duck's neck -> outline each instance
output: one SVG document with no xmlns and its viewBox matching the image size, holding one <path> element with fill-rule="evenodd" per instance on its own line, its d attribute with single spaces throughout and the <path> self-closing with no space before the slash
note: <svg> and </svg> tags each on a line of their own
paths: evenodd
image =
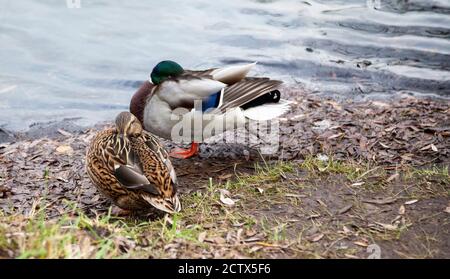
<svg viewBox="0 0 450 279">
<path fill-rule="evenodd" d="M 152 92 L 154 85 L 148 81 L 145 81 L 143 84 L 136 92 L 133 96 L 130 103 L 130 112 L 136 116 L 142 124 L 143 124 L 144 109 L 148 99 Z"/>
</svg>

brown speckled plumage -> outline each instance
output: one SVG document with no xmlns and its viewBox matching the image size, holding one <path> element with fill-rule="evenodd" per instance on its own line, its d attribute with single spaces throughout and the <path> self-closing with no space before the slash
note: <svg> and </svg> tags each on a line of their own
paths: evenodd
<svg viewBox="0 0 450 279">
<path fill-rule="evenodd" d="M 181 207 L 176 192 L 176 175 L 167 153 L 156 138 L 148 132 L 144 131 L 138 119 L 129 112 L 121 112 L 116 119 L 116 128 L 108 129 L 98 133 L 93 140 L 87 152 L 86 169 L 93 183 L 102 193 L 113 201 L 116 205 L 125 210 L 138 211 L 145 211 L 152 207 L 168 212 L 179 211 Z"/>
</svg>

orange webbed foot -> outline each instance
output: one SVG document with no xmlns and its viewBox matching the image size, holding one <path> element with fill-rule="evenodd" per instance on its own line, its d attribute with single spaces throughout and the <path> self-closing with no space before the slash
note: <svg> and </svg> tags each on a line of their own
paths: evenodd
<svg viewBox="0 0 450 279">
<path fill-rule="evenodd" d="M 199 147 L 198 143 L 193 142 L 191 145 L 192 146 L 188 149 L 176 148 L 172 150 L 169 154 L 170 157 L 181 159 L 187 159 L 192 157 L 198 154 Z"/>
</svg>

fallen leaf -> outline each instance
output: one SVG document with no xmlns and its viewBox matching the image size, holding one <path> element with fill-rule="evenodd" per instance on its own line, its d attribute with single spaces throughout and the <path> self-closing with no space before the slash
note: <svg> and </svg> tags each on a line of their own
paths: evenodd
<svg viewBox="0 0 450 279">
<path fill-rule="evenodd" d="M 354 244 L 362 247 L 367 247 L 369 244 L 365 242 L 361 241 L 357 241 L 353 242 Z"/>
<path fill-rule="evenodd" d="M 314 242 L 320 241 L 324 236 L 324 234 L 322 233 L 318 233 L 313 235 L 309 238 L 309 241 Z"/>
<path fill-rule="evenodd" d="M 68 180 L 62 177 L 57 177 L 57 180 L 61 181 L 66 183 L 69 182 Z"/>
<path fill-rule="evenodd" d="M 100 197 L 99 195 L 95 195 L 91 200 L 91 203 L 95 203 L 95 202 L 99 201 Z"/>
<path fill-rule="evenodd" d="M 391 222 L 392 223 L 396 223 L 403 218 L 405 218 L 403 216 L 399 215 L 395 217 Z"/>
<path fill-rule="evenodd" d="M 334 109 L 338 110 L 342 110 L 342 106 L 338 104 L 340 103 L 333 101 L 329 100 L 331 101 L 326 101 L 326 103 L 332 105 Z M 340 59 L 340 63 L 344 63 L 345 62 L 341 60 Z M 339 62 L 335 62 L 338 63 L 339 63 Z"/>
<path fill-rule="evenodd" d="M 277 244 L 273 244 L 265 242 L 257 242 L 256 244 L 266 247 L 281 247 Z"/>
<path fill-rule="evenodd" d="M 361 201 L 365 203 L 379 204 L 380 205 L 389 204 L 394 202 L 398 199 L 394 197 L 387 197 L 389 198 L 381 199 L 362 199 Z"/>
<path fill-rule="evenodd" d="M 450 206 L 449 206 L 445 208 L 444 211 L 445 212 L 450 214 Z"/>
<path fill-rule="evenodd" d="M 74 151 L 71 146 L 67 145 L 61 145 L 57 147 L 56 150 L 58 153 L 70 155 L 73 154 Z"/>
<path fill-rule="evenodd" d="M 175 250 L 179 249 L 180 245 L 180 243 L 172 243 L 168 244 L 164 246 L 164 250 Z"/>
<path fill-rule="evenodd" d="M 232 177 L 232 174 L 223 174 L 225 175 L 220 175 L 218 178 L 221 180 L 225 180 Z"/>
<path fill-rule="evenodd" d="M 431 148 L 431 145 L 427 145 L 423 147 L 419 150 L 421 151 L 424 151 Z"/>
<path fill-rule="evenodd" d="M 235 205 L 235 201 L 227 196 L 231 195 L 229 191 L 224 189 L 220 189 L 220 201 L 224 204 L 228 206 L 233 206 Z"/>
<path fill-rule="evenodd" d="M 387 230 L 394 231 L 398 229 L 398 226 L 396 225 L 386 224 L 382 223 L 376 222 L 375 223 L 381 226 L 385 229 Z"/>
<path fill-rule="evenodd" d="M 212 242 L 213 242 L 220 245 L 223 244 L 227 243 L 226 242 L 226 240 L 222 237 L 219 236 L 214 238 L 213 237 Z"/>
<path fill-rule="evenodd" d="M 344 224 L 343 228 L 343 232 L 348 235 L 353 233 L 352 230 L 351 230 L 346 226 Z"/>
<path fill-rule="evenodd" d="M 416 199 L 413 200 L 407 201 L 403 204 L 408 205 L 410 205 L 415 203 L 419 201 Z"/>
<path fill-rule="evenodd" d="M 406 161 L 412 161 L 413 159 L 413 154 L 409 154 L 411 155 L 401 155 L 401 158 Z"/>
<path fill-rule="evenodd" d="M 313 214 L 309 216 L 308 215 L 307 219 L 311 219 L 320 217 L 322 215 L 320 214 Z"/>
<path fill-rule="evenodd" d="M 284 195 L 287 197 L 302 198 L 306 197 L 306 195 L 296 194 L 288 193 Z"/>
<path fill-rule="evenodd" d="M 263 194 L 264 191 L 265 190 L 259 187 L 257 187 L 258 192 L 261 194 Z"/>
<path fill-rule="evenodd" d="M 352 204 L 348 204 L 350 205 L 345 206 L 338 211 L 338 214 L 343 214 L 350 210 L 353 206 Z"/>
<path fill-rule="evenodd" d="M 235 227 L 242 227 L 245 223 L 246 225 L 246 222 L 243 222 L 239 223 L 233 223 L 232 225 Z"/>
<path fill-rule="evenodd" d="M 351 259 L 359 259 L 359 257 L 354 255 L 348 254 L 344 254 L 345 257 Z"/>
<path fill-rule="evenodd" d="M 401 205 L 398 211 L 398 212 L 400 215 L 404 215 L 405 214 L 405 210 L 406 210 L 404 205 Z"/>
<path fill-rule="evenodd" d="M 257 232 L 252 229 L 247 229 L 249 230 L 246 230 L 245 234 L 248 238 L 249 237 L 256 235 Z"/>
<path fill-rule="evenodd" d="M 343 135 L 345 133 L 340 133 L 332 135 L 327 138 L 329 140 L 336 138 L 337 138 Z"/>
<path fill-rule="evenodd" d="M 318 170 L 321 172 L 325 172 L 327 170 L 328 166 L 324 166 L 326 167 L 318 167 Z"/>
<path fill-rule="evenodd" d="M 328 120 L 321 120 L 323 121 L 318 121 L 313 123 L 315 127 L 312 128 L 314 129 L 321 130 L 325 130 L 331 127 L 331 122 Z"/>
<path fill-rule="evenodd" d="M 65 136 L 69 136 L 68 137 L 72 136 L 72 133 L 66 131 L 61 129 L 56 130 L 61 134 Z"/>
<path fill-rule="evenodd" d="M 264 239 L 261 235 L 257 235 L 247 238 L 244 240 L 243 241 L 247 243 L 249 242 L 253 242 L 260 241 Z"/>
<path fill-rule="evenodd" d="M 388 145 L 384 144 L 381 142 L 378 143 L 383 147 L 387 149 L 391 149 L 390 148 Z"/>
<path fill-rule="evenodd" d="M 434 152 L 438 152 L 438 151 L 437 147 L 433 144 L 429 145 L 431 146 L 431 148 Z"/>
<path fill-rule="evenodd" d="M 230 196 L 231 194 L 228 190 L 224 189 L 219 189 L 219 192 L 224 195 L 226 196 Z"/>
<path fill-rule="evenodd" d="M 386 133 L 387 132 L 390 132 L 394 130 L 396 127 L 397 126 L 392 126 L 388 128 L 385 128 Z"/>
<path fill-rule="evenodd" d="M 323 200 L 317 199 L 317 200 L 317 201 L 321 206 L 326 207 L 328 206 L 322 201 Z"/>
<path fill-rule="evenodd" d="M 236 244 L 240 243 L 243 230 L 242 228 L 239 228 L 236 234 L 235 240 L 235 244 Z"/>
<path fill-rule="evenodd" d="M 256 245 L 254 246 L 253 246 L 249 249 L 250 253 L 253 253 L 258 251 L 264 248 L 262 247 L 264 246 Z"/>
<path fill-rule="evenodd" d="M 207 223 L 203 225 L 203 228 L 208 229 L 216 227 L 215 226 L 215 224 L 211 223 Z"/>
<path fill-rule="evenodd" d="M 205 232 L 201 232 L 198 236 L 198 240 L 200 243 L 204 242 L 207 233 L 204 231 Z"/>
<path fill-rule="evenodd" d="M 388 183 L 394 180 L 399 177 L 399 173 L 395 173 L 392 175 L 386 180 Z"/>
</svg>

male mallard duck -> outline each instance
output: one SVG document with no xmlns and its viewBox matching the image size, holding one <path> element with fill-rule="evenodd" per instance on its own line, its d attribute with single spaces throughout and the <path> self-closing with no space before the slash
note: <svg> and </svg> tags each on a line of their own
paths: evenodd
<svg viewBox="0 0 450 279">
<path fill-rule="evenodd" d="M 173 135 L 179 136 L 181 131 L 179 123 L 181 123 L 180 119 L 173 116 L 181 113 L 186 121 L 194 125 L 184 126 L 182 138 L 192 142 L 191 148 L 187 150 L 179 149 L 171 152 L 170 156 L 178 158 L 188 158 L 198 153 L 198 142 L 208 136 L 205 132 L 209 126 L 209 131 L 214 130 L 210 127 L 220 127 L 222 132 L 244 126 L 250 120 L 269 120 L 277 117 L 288 111 L 290 102 L 280 99 L 280 93 L 277 89 L 282 82 L 277 80 L 272 80 L 268 78 L 246 77 L 247 74 L 256 63 L 238 66 L 211 69 L 200 71 L 184 70 L 180 65 L 172 61 L 162 61 L 156 65 L 150 76 L 150 80 L 145 82 L 132 98 L 130 105 L 130 110 L 143 124 L 145 129 L 163 138 L 174 140 Z M 198 115 L 199 110 L 209 117 L 201 117 L 201 130 L 195 124 L 194 115 Z M 196 105 L 194 101 L 200 101 L 201 109 Z M 232 118 L 235 121 L 227 121 Z"/>
<path fill-rule="evenodd" d="M 138 119 L 129 112 L 122 112 L 116 117 L 115 128 L 107 129 L 97 134 L 88 148 L 86 162 L 86 169 L 93 183 L 101 193 L 108 197 L 121 209 L 127 211 L 146 211 L 152 206 L 169 213 L 178 212 L 181 207 L 176 191 L 177 178 L 173 167 L 166 152 L 156 138 L 148 132 L 144 131 Z"/>
</svg>

